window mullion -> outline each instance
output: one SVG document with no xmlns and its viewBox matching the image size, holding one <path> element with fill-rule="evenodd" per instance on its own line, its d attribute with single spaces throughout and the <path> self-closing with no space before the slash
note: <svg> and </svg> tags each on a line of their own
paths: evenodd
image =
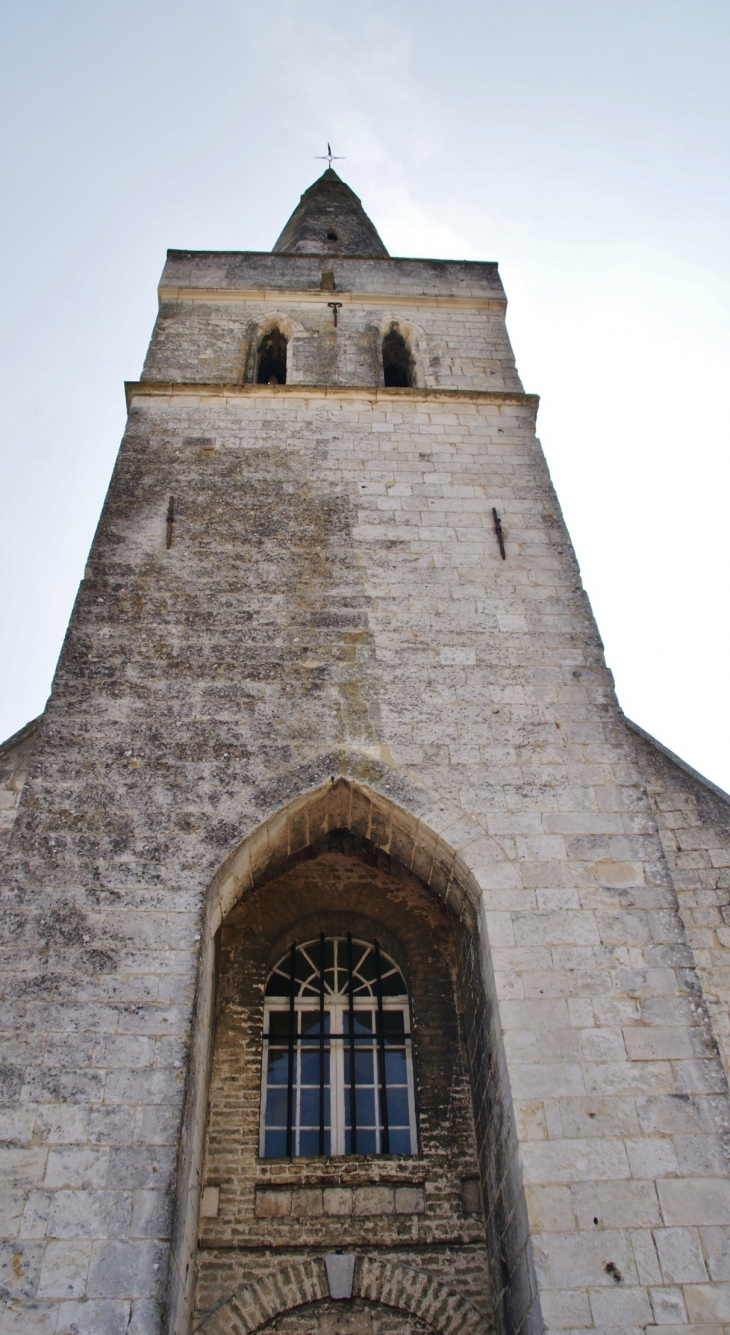
<svg viewBox="0 0 730 1335">
<path fill-rule="evenodd" d="M 354 988 L 352 942 L 352 934 L 348 931 L 347 938 L 347 960 L 348 994 L 350 1076 L 349 1099 L 350 1123 L 350 1153 L 357 1154 L 357 1114 L 354 1011 Z"/>
<path fill-rule="evenodd" d="M 344 1043 L 341 1039 L 337 1041 L 331 1041 L 330 1050 L 330 1099 L 331 1155 L 345 1155 L 345 1110 L 344 1087 Z M 341 1006 L 332 1005 L 330 1009 L 330 1034 L 343 1034 L 344 1011 Z"/>
<path fill-rule="evenodd" d="M 386 1079 L 385 1044 L 383 1008 L 382 974 L 379 942 L 375 939 L 374 944 L 374 950 L 376 970 L 377 1020 L 378 1081 L 380 1092 L 381 1134 L 382 1138 L 380 1148 L 382 1153 L 390 1153 Z"/>
<path fill-rule="evenodd" d="M 319 1154 L 323 1157 L 325 1146 L 325 1038 L 324 1034 L 325 1024 L 325 935 L 321 932 L 320 937 L 319 982 L 319 1125 Z"/>
<path fill-rule="evenodd" d="M 415 1114 L 415 1098 L 412 1053 L 412 1039 L 405 1039 L 406 1069 L 407 1073 L 409 1117 L 411 1146 L 411 1153 L 416 1154 L 418 1150 L 417 1133 Z M 406 1033 L 411 1033 L 411 1024 L 409 1008 L 404 1008 L 404 1029 Z"/>
<path fill-rule="evenodd" d="M 296 963 L 296 942 L 292 942 L 290 953 L 290 978 L 289 1001 L 288 1040 L 287 1114 L 286 1141 L 286 1156 L 291 1159 L 293 1151 L 292 1141 L 293 1119 L 293 1093 L 295 1046 L 297 1019 L 295 1007 L 296 981 L 295 977 Z"/>
</svg>

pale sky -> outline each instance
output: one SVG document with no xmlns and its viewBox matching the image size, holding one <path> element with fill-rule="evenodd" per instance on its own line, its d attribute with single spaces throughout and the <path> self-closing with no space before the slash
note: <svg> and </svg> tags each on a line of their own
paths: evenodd
<svg viewBox="0 0 730 1335">
<path fill-rule="evenodd" d="M 542 395 L 538 427 L 625 712 L 708 777 L 730 790 L 728 699 L 728 365 L 730 361 L 730 7 L 725 0 L 519 0 L 446 5 L 429 0 L 255 0 L 4 0 L 0 8 L 3 215 L 0 257 L 0 738 L 42 711 L 124 425 L 123 380 L 138 378 L 155 315 L 156 287 L 167 247 L 269 250 L 304 188 L 320 173 L 327 139 L 346 160 L 335 165 L 361 198 L 391 254 L 498 260 L 509 300 L 508 323 L 525 389 Z"/>
</svg>

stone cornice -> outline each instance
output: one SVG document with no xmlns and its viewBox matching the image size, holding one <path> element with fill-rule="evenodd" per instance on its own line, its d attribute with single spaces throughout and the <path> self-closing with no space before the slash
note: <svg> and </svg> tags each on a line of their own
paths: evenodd
<svg viewBox="0 0 730 1335">
<path fill-rule="evenodd" d="M 253 384 L 160 382 L 151 380 L 124 383 L 128 411 L 136 397 L 158 398 L 266 398 L 289 397 L 305 399 L 345 399 L 395 403 L 416 402 L 436 402 L 447 403 L 470 402 L 484 406 L 506 404 L 523 405 L 536 413 L 539 405 L 539 395 L 515 391 L 445 389 L 441 388 L 394 388 L 379 386 L 355 386 L 287 384 L 274 386 Z"/>
<path fill-rule="evenodd" d="M 183 301 L 209 303 L 273 303 L 277 305 L 325 305 L 334 298 L 344 305 L 387 307 L 439 307 L 457 309 L 506 310 L 506 298 L 497 296 L 445 295 L 392 292 L 388 293 L 366 293 L 316 289 L 311 290 L 255 289 L 161 285 L 158 289 L 159 302 Z"/>
</svg>

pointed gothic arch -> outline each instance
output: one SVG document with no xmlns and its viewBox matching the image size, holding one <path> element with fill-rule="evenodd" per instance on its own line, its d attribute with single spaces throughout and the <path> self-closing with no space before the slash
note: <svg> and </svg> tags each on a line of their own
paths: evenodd
<svg viewBox="0 0 730 1335">
<path fill-rule="evenodd" d="M 475 933 L 482 890 L 468 863 L 468 844 L 463 853 L 452 847 L 438 831 L 436 816 L 447 816 L 447 803 L 438 802 L 438 810 L 416 816 L 393 799 L 367 785 L 341 773 L 294 798 L 258 826 L 226 859 L 210 886 L 208 905 L 208 930 L 213 936 L 242 893 L 280 874 L 305 849 L 333 830 L 344 829 L 364 838 L 410 872 L 444 900 L 454 914 Z M 504 857 L 495 842 L 481 832 L 481 844 L 489 843 L 494 861 Z M 454 821 L 461 813 L 453 812 Z"/>
<path fill-rule="evenodd" d="M 243 356 L 243 383 L 253 384 L 258 382 L 262 349 L 272 337 L 278 336 L 286 345 L 284 350 L 286 366 L 285 378 L 278 383 L 291 382 L 295 361 L 295 353 L 296 341 L 306 333 L 302 324 L 283 311 L 275 311 L 264 318 L 253 322 L 249 325 L 244 343 Z"/>
<path fill-rule="evenodd" d="M 333 832 L 348 831 L 365 840 L 397 866 L 404 868 L 440 899 L 463 928 L 466 945 L 460 967 L 470 975 L 462 990 L 467 1000 L 464 1021 L 483 1186 L 492 1193 L 484 1208 L 498 1330 L 510 1330 L 508 1312 L 512 1275 L 528 1276 L 531 1290 L 536 1293 L 511 1100 L 500 1033 L 483 908 L 485 884 L 509 884 L 510 866 L 500 846 L 437 794 L 413 784 L 387 765 L 344 752 L 313 760 L 310 765 L 278 780 L 275 793 L 259 795 L 271 812 L 227 857 L 209 885 L 195 1005 L 195 1030 L 190 1053 L 169 1294 L 170 1334 L 181 1335 L 191 1329 L 208 1087 L 212 1059 L 216 945 L 220 925 L 247 891 L 260 888 L 284 874 L 309 849 Z M 322 782 L 321 773 L 336 762 L 336 771 Z M 276 808 L 287 788 L 293 795 Z"/>
<path fill-rule="evenodd" d="M 388 340 L 394 336 L 402 339 L 409 364 L 408 373 L 409 384 L 413 388 L 424 388 L 426 384 L 425 367 L 427 363 L 427 342 L 425 332 L 422 327 L 411 320 L 391 315 L 381 319 L 378 329 L 379 353 L 382 365 Z M 385 374 L 385 369 L 383 364 L 383 374 Z"/>
</svg>

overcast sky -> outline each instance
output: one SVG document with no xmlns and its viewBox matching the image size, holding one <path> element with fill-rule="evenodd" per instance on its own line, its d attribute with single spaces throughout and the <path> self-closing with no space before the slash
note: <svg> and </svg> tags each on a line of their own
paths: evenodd
<svg viewBox="0 0 730 1335">
<path fill-rule="evenodd" d="M 346 160 L 335 166 L 363 199 L 391 254 L 498 260 L 509 299 L 508 323 L 525 389 L 542 395 L 538 427 L 626 713 L 706 775 L 730 789 L 728 702 L 728 364 L 730 360 L 729 150 L 730 8 L 726 0 L 480 0 L 448 6 L 431 0 L 116 0 L 3 0 L 0 10 L 2 224 L 0 326 L 0 628 L 0 735 L 7 736 L 42 710 L 124 425 L 123 380 L 139 376 L 156 309 L 156 287 L 167 247 L 269 250 L 303 190 L 321 170 L 327 139 Z"/>
</svg>

